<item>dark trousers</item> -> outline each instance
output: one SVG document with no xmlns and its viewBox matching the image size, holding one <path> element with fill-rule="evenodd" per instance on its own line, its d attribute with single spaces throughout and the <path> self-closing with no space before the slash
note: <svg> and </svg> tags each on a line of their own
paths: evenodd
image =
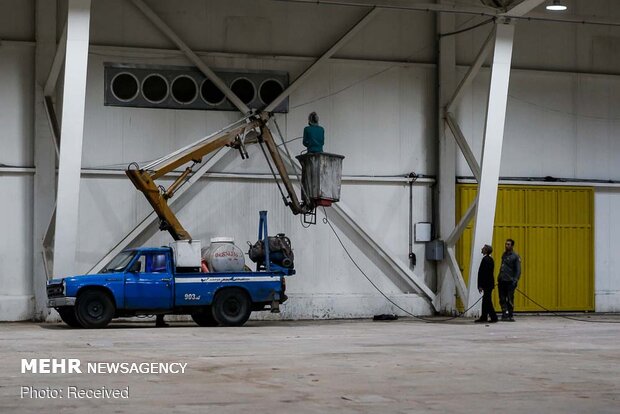
<svg viewBox="0 0 620 414">
<path fill-rule="evenodd" d="M 497 315 L 494 308 L 492 301 L 492 289 L 488 289 L 483 291 L 482 306 L 480 320 L 486 320 L 490 319 L 492 321 L 497 321 L 498 319 Z"/>
<path fill-rule="evenodd" d="M 514 302 L 514 293 L 515 289 L 511 281 L 499 281 L 498 286 L 498 291 L 500 304 L 502 311 L 502 318 L 513 318 Z"/>
</svg>

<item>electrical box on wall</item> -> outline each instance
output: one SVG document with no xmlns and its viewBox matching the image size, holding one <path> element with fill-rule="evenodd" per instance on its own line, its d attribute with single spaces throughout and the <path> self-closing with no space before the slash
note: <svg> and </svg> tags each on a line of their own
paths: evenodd
<svg viewBox="0 0 620 414">
<path fill-rule="evenodd" d="M 431 241 L 431 223 L 427 222 L 418 222 L 420 223 L 415 223 L 414 227 L 415 231 L 415 242 L 427 242 Z"/>
<path fill-rule="evenodd" d="M 440 261 L 444 259 L 444 244 L 443 240 L 436 239 L 425 244 L 425 254 L 426 260 L 433 261 Z"/>
</svg>

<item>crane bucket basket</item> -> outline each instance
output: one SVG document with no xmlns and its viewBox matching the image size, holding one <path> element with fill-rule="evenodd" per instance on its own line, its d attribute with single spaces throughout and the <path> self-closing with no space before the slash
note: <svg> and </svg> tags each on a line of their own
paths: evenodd
<svg viewBox="0 0 620 414">
<path fill-rule="evenodd" d="M 303 195 L 313 201 L 316 206 L 329 206 L 334 202 L 338 202 L 340 198 L 342 171 L 342 161 L 345 157 L 337 154 L 325 153 L 307 153 L 295 157 L 300 161 L 302 168 L 302 177 Z"/>
</svg>

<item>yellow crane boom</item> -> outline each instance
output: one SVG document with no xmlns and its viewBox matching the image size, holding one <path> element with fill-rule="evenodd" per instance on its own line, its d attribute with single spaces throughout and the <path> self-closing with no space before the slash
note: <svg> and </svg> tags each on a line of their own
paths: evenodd
<svg viewBox="0 0 620 414">
<path fill-rule="evenodd" d="M 192 240 L 191 235 L 181 224 L 167 202 L 192 173 L 195 165 L 202 162 L 203 157 L 225 146 L 236 148 L 240 150 L 243 157 L 245 150 L 245 145 L 255 140 L 260 143 L 264 143 L 287 192 L 288 196 L 284 201 L 294 214 L 307 213 L 315 209 L 312 200 L 308 199 L 300 202 L 271 133 L 267 125 L 270 115 L 263 113 L 245 118 L 190 146 L 174 152 L 142 168 L 135 163 L 130 164 L 126 171 L 127 175 L 136 188 L 143 193 L 160 220 L 160 230 L 167 230 L 175 240 Z M 180 167 L 192 162 L 174 181 L 167 189 L 157 184 L 156 180 L 163 178 Z"/>
</svg>

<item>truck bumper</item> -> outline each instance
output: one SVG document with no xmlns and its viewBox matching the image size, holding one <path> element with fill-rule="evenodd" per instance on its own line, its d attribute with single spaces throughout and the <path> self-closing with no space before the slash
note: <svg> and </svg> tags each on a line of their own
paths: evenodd
<svg viewBox="0 0 620 414">
<path fill-rule="evenodd" d="M 76 301 L 76 297 L 57 297 L 59 298 L 54 298 L 48 299 L 47 303 L 47 307 L 49 308 L 53 308 L 67 306 L 74 306 Z"/>
</svg>

